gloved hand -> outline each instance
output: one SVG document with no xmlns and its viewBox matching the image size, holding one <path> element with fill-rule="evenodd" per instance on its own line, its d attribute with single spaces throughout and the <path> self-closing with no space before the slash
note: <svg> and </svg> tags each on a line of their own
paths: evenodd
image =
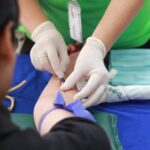
<svg viewBox="0 0 150 150">
<path fill-rule="evenodd" d="M 87 76 L 89 79 L 85 87 L 78 93 L 74 96 L 74 97 L 75 100 L 80 99 L 80 100 L 87 99 L 83 101 L 84 108 L 85 107 L 87 107 L 99 104 L 100 103 L 105 100 L 106 94 L 106 87 L 108 82 L 111 77 L 110 78 L 110 74 L 105 67 L 104 64 L 103 60 L 106 54 L 106 50 L 104 44 L 99 40 L 93 37 L 89 37 L 86 42 L 85 46 L 82 49 L 77 59 L 74 70 L 66 80 L 64 84 L 61 86 L 61 90 L 67 90 L 71 89 L 74 85 L 84 77 Z"/>
<path fill-rule="evenodd" d="M 59 77 L 63 77 L 64 75 L 64 73 L 69 63 L 69 57 L 67 53 L 67 47 L 65 43 L 63 38 L 52 23 L 48 21 L 46 21 L 38 26 L 32 33 L 32 38 L 35 43 L 35 44 L 31 50 L 30 55 L 32 64 L 33 64 L 35 68 L 39 70 L 46 71 L 56 74 Z"/>
</svg>

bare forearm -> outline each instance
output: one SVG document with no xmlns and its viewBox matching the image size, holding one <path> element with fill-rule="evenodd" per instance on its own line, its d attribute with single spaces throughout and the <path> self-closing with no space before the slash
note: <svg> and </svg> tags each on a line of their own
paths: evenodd
<svg viewBox="0 0 150 150">
<path fill-rule="evenodd" d="M 101 39 L 106 47 L 107 51 L 111 48 L 114 43 L 129 24 L 136 15 L 140 9 L 144 2 L 144 0 L 111 0 L 110 4 L 107 9 L 102 19 L 99 23 L 93 34 L 93 36 L 99 39 Z"/>
<path fill-rule="evenodd" d="M 39 124 L 40 121 L 42 117 L 45 113 L 46 112 L 56 107 L 53 105 L 56 94 L 59 90 L 60 85 L 60 81 L 56 78 L 58 77 L 52 77 L 52 78 L 47 85 L 43 91 L 35 106 L 34 111 L 34 118 L 36 127 L 38 128 Z M 46 134 L 55 124 L 61 120 L 62 120 L 66 118 L 74 116 L 73 115 L 73 114 L 65 110 L 61 109 L 57 109 L 47 115 L 44 120 L 42 124 L 41 133 L 40 131 L 41 135 L 42 135 Z M 67 102 L 65 103 L 71 102 L 69 101 L 73 99 L 73 96 L 76 92 L 76 90 L 71 90 L 68 92 L 64 92 L 62 93 L 64 97 Z"/>
<path fill-rule="evenodd" d="M 48 20 L 44 13 L 43 12 L 38 2 L 38 0 L 18 0 L 20 9 L 20 22 L 30 31 L 28 32 L 32 32 L 37 26 L 43 22 Z"/>
</svg>

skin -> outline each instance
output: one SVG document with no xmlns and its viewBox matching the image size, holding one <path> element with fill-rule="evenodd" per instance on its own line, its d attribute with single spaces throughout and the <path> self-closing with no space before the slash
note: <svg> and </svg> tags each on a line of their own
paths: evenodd
<svg viewBox="0 0 150 150">
<path fill-rule="evenodd" d="M 118 0 L 111 0 L 109 5 L 103 17 L 100 21 L 92 35 L 93 36 L 103 41 L 104 44 L 106 48 L 107 53 L 109 50 L 117 39 L 118 39 L 121 34 L 126 28 L 136 15 L 142 6 L 144 2 L 144 0 Z M 43 12 L 39 5 L 37 0 L 19 0 L 20 9 L 21 11 L 20 20 L 23 25 L 31 32 L 40 24 L 45 21 L 48 21 L 48 19 Z M 39 15 L 34 15 L 37 14 Z"/>
<path fill-rule="evenodd" d="M 36 127 L 38 127 L 39 123 L 40 120 L 44 113 L 56 107 L 53 104 L 56 94 L 59 90 L 60 86 L 60 82 L 58 78 L 55 76 L 54 75 L 47 85 L 43 91 L 34 108 L 34 119 Z M 43 135 L 49 131 L 57 122 L 62 120 L 66 118 L 73 117 L 73 114 L 65 110 L 60 109 L 56 109 L 56 110 L 48 114 L 42 124 L 42 126 L 40 134 Z M 73 99 L 73 95 L 76 94 L 77 91 L 74 89 L 71 90 L 66 92 L 61 92 L 63 96 L 66 101 L 66 104 L 71 103 Z"/>
<path fill-rule="evenodd" d="M 144 0 L 120 0 L 111 0 L 111 1 L 103 17 L 94 31 L 92 36 L 102 40 L 108 53 L 109 50 L 117 39 L 118 39 L 122 32 L 126 29 L 129 24 L 137 14 L 142 6 L 144 2 Z"/>
<path fill-rule="evenodd" d="M 38 0 L 18 0 L 19 5 L 20 9 L 20 21 L 29 31 L 29 32 L 33 33 L 32 32 L 37 26 L 43 22 L 48 20 L 48 19 L 45 15 L 38 3 Z M 34 15 L 37 14 L 39 15 Z"/>
<path fill-rule="evenodd" d="M 2 102 L 2 100 L 6 94 L 8 90 L 10 87 L 11 82 L 12 80 L 13 72 L 15 61 L 15 56 L 14 45 L 12 44 L 11 35 L 11 28 L 13 24 L 14 23 L 9 23 L 5 28 L 3 31 L 3 32 L 0 36 L 0 73 L 1 71 L 0 78 L 0 102 Z"/>
<path fill-rule="evenodd" d="M 60 88 L 60 84 L 61 84 L 59 79 L 55 76 L 52 77 L 52 78 L 44 89 L 37 102 L 34 108 L 34 119 L 36 127 L 38 128 L 39 122 L 44 113 L 51 109 L 55 108 L 53 104 L 56 94 L 59 90 Z M 59 121 L 65 118 L 72 117 L 73 117 L 73 114 L 65 110 L 59 109 L 56 110 L 50 113 L 47 116 L 42 125 L 41 133 L 39 134 L 43 135 L 47 133 L 53 126 L 55 124 Z M 73 88 L 73 89 L 63 92 L 62 90 L 61 92 L 66 102 L 66 104 L 73 102 L 73 97 L 77 92 L 76 88 Z M 69 75 L 72 71 L 77 57 L 79 53 L 77 52 L 70 56 L 71 60 L 72 60 L 68 68 L 67 74 Z"/>
</svg>

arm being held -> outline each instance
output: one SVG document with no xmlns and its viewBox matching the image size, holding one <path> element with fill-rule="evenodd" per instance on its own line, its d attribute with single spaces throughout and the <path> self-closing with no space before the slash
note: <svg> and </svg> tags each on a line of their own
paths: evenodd
<svg viewBox="0 0 150 150">
<path fill-rule="evenodd" d="M 82 101 L 81 100 L 73 101 L 73 96 L 76 92 L 76 90 L 75 88 L 69 91 L 65 92 L 61 92 L 59 91 L 60 81 L 54 76 L 48 84 L 38 101 L 35 107 L 35 120 L 36 126 L 39 132 L 43 135 L 43 132 L 51 130 L 48 128 L 52 128 L 52 126 L 61 120 L 73 116 L 86 119 L 91 121 L 94 122 L 95 122 L 95 120 L 91 113 L 84 109 L 82 105 Z M 53 93 L 47 95 L 48 91 L 50 91 Z M 46 106 L 48 106 L 51 108 L 46 108 Z M 49 105 L 45 103 L 49 102 Z M 41 109 L 42 107 L 42 111 L 40 111 Z M 49 100 L 50 98 L 51 100 L 51 101 Z M 52 117 L 55 116 L 55 118 Z M 45 121 L 48 120 L 48 122 Z M 43 95 L 44 92 L 44 97 Z"/>
<path fill-rule="evenodd" d="M 37 129 L 39 125 L 39 122 L 41 118 L 44 114 L 46 112 L 49 110 L 56 108 L 54 105 L 54 100 L 57 93 L 59 91 L 60 83 L 59 79 L 55 76 L 54 75 L 47 85 L 43 91 L 40 97 L 35 106 L 34 111 L 34 118 Z M 73 117 L 73 114 L 68 111 L 67 111 L 63 109 L 57 109 L 50 113 L 49 113 L 43 123 L 41 133 L 42 135 L 46 133 L 58 122 L 66 118 Z M 73 95 L 77 92 L 74 89 L 67 92 L 62 92 L 63 95 L 67 103 L 71 102 L 72 98 L 73 100 Z"/>
<path fill-rule="evenodd" d="M 50 139 L 53 140 L 52 146 L 56 149 L 60 148 L 64 150 L 67 148 L 68 149 L 74 150 L 78 149 L 80 150 L 84 149 L 95 150 L 97 149 L 110 150 L 110 145 L 108 139 L 103 130 L 94 123 L 86 119 L 78 117 L 76 117 L 69 111 L 62 109 L 58 108 L 48 114 L 44 119 L 41 129 L 40 134 L 49 142 Z M 58 91 L 59 91 L 60 82 L 57 77 L 53 76 L 52 78 L 45 88 L 35 106 L 34 113 L 34 117 L 36 126 L 38 129 L 39 123 L 44 113 L 54 108 L 55 106 L 53 105 L 55 96 L 57 92 Z M 76 92 L 76 88 L 66 92 L 61 93 L 66 101 L 67 104 L 72 103 L 73 96 Z M 59 141 L 56 145 L 53 141 Z M 85 140 L 82 139 L 85 138 Z"/>
</svg>

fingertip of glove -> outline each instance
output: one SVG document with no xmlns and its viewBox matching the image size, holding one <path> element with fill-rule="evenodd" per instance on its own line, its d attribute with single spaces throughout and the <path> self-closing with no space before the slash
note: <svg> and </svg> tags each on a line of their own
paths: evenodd
<svg viewBox="0 0 150 150">
<path fill-rule="evenodd" d="M 72 98 L 75 100 L 81 100 L 82 99 L 80 95 L 78 94 L 77 94 Z"/>
<path fill-rule="evenodd" d="M 65 85 L 67 84 L 65 82 L 64 84 L 60 86 L 60 90 L 65 91 L 69 90 L 70 89 L 69 86 Z"/>
<path fill-rule="evenodd" d="M 91 106 L 85 102 L 82 103 L 82 104 L 85 109 Z"/>
<path fill-rule="evenodd" d="M 60 85 L 60 90 L 65 91 L 66 89 L 66 88 L 63 84 L 61 87 Z"/>
<path fill-rule="evenodd" d="M 75 100 L 80 100 L 77 98 L 79 97 L 75 95 L 73 98 Z"/>
<path fill-rule="evenodd" d="M 64 72 L 62 71 L 57 71 L 56 74 L 59 79 L 62 78 L 64 78 Z"/>
</svg>

